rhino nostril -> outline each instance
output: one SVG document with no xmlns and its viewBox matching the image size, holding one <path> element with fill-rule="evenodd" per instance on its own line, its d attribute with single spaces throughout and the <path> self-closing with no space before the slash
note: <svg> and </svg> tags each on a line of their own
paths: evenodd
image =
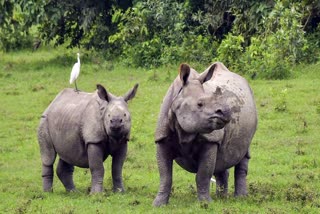
<svg viewBox="0 0 320 214">
<path fill-rule="evenodd" d="M 222 110 L 221 109 L 217 109 L 219 110 L 216 110 L 216 114 L 221 115 L 219 116 L 223 116 L 224 115 Z"/>
<path fill-rule="evenodd" d="M 110 122 L 113 126 L 117 126 L 123 123 L 123 119 L 111 119 Z"/>
</svg>

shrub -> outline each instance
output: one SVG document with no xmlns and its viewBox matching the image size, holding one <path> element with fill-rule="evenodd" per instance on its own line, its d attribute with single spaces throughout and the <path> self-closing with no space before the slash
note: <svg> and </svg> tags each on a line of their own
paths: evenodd
<svg viewBox="0 0 320 214">
<path fill-rule="evenodd" d="M 7 52 L 13 50 L 18 50 L 22 49 L 29 48 L 31 49 L 33 41 L 33 40 L 32 36 L 28 35 L 22 31 L 19 27 L 14 27 L 13 25 L 8 28 L 5 29 L 3 28 L 0 29 L 0 49 L 5 51 Z"/>
<path fill-rule="evenodd" d="M 227 36 L 221 43 L 217 50 L 217 57 L 215 60 L 221 61 L 231 70 L 236 71 L 240 71 L 243 69 L 240 69 L 241 65 L 240 57 L 243 53 L 243 49 L 244 50 L 242 45 L 244 41 L 244 37 L 240 35 L 236 36 L 229 34 Z"/>
<path fill-rule="evenodd" d="M 245 49 L 242 55 L 242 49 L 240 41 L 241 41 L 242 37 L 229 35 L 221 44 L 218 52 L 219 58 L 221 58 L 233 67 L 238 69 L 241 73 L 245 73 L 253 77 L 257 76 L 262 78 L 271 79 L 284 79 L 289 77 L 291 73 L 291 67 L 297 63 L 299 63 L 306 52 L 307 48 L 307 41 L 304 36 L 304 32 L 301 23 L 302 15 L 300 11 L 301 5 L 292 3 L 290 8 L 284 7 L 281 1 L 278 0 L 274 8 L 267 18 L 265 18 L 264 23 L 257 36 L 251 37 L 249 46 L 245 48 Z M 230 49 L 226 51 L 226 47 Z"/>
<path fill-rule="evenodd" d="M 143 2 L 137 2 L 133 8 L 130 8 L 126 11 L 114 10 L 112 18 L 113 23 L 118 23 L 118 31 L 109 38 L 109 42 L 122 50 L 122 59 L 133 66 L 144 67 L 156 67 L 165 64 L 175 63 L 183 61 L 188 61 L 204 63 L 210 63 L 213 56 L 216 44 L 202 26 L 193 27 L 187 26 L 188 17 L 191 17 L 187 3 L 181 3 L 171 0 L 148 0 Z M 193 20 L 200 18 L 198 17 L 192 17 Z"/>
<path fill-rule="evenodd" d="M 241 67 L 243 73 L 245 73 L 253 77 L 257 75 L 261 78 L 272 79 L 284 79 L 290 76 L 291 68 L 291 64 L 290 60 L 282 55 L 281 50 L 274 48 L 276 38 L 272 36 L 266 37 L 264 42 L 261 38 L 252 37 L 250 46 L 246 50 L 241 58 L 243 67 Z"/>
<path fill-rule="evenodd" d="M 28 31 L 25 31 L 23 24 L 24 21 L 23 18 L 20 7 L 16 6 L 18 5 L 13 6 L 13 4 L 10 13 L 9 15 L 7 10 L 3 12 L 7 12 L 5 19 L 6 23 L 2 26 L 1 27 L 1 22 L 4 17 L 3 18 L 0 14 L 0 50 L 3 50 L 7 52 L 11 50 L 17 50 L 27 48 L 31 48 L 32 46 L 33 40 L 32 35 L 30 35 Z"/>
<path fill-rule="evenodd" d="M 198 63 L 204 64 L 208 64 L 213 61 L 212 60 L 213 56 L 216 54 L 216 50 L 218 46 L 217 42 L 215 43 L 212 38 L 208 35 L 200 35 L 193 32 L 190 32 L 189 34 L 185 36 L 181 45 L 180 52 L 181 50 L 181 59 L 185 61 L 197 62 Z"/>
<path fill-rule="evenodd" d="M 114 10 L 112 18 L 113 23 L 118 23 L 118 31 L 113 35 L 109 37 L 109 42 L 116 45 L 123 50 L 123 58 L 129 63 L 135 66 L 149 67 L 158 66 L 162 63 L 179 57 L 180 55 L 175 53 L 177 49 L 183 40 L 184 35 L 183 31 L 185 27 L 184 22 L 186 13 L 186 8 L 183 3 L 179 3 L 172 0 L 167 0 L 163 1 L 157 0 L 156 1 L 148 0 L 149 1 L 139 2 L 133 7 L 124 12 L 120 10 Z"/>
<path fill-rule="evenodd" d="M 274 98 L 275 96 L 275 107 L 274 107 L 277 112 L 283 112 L 287 111 L 287 88 L 286 88 L 282 90 L 281 90 L 279 94 L 279 91 L 274 90 L 273 93 Z"/>
<path fill-rule="evenodd" d="M 300 60 L 303 62 L 308 63 L 314 63 L 320 60 L 320 39 L 319 41 L 320 35 L 320 25 L 318 25 L 316 29 L 311 33 L 307 35 L 306 36 L 307 44 L 303 52 Z"/>
</svg>

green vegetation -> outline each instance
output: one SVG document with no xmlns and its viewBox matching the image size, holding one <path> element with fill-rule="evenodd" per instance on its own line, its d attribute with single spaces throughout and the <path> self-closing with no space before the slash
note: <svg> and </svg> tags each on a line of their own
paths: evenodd
<svg viewBox="0 0 320 214">
<path fill-rule="evenodd" d="M 53 193 L 43 193 L 42 188 L 40 155 L 37 140 L 37 128 L 41 114 L 62 88 L 71 87 L 68 82 L 71 69 L 76 59 L 76 50 L 71 49 L 43 47 L 36 52 L 25 51 L 5 53 L 0 53 L 0 194 L 0 213 L 178 213 L 318 213 L 320 208 L 319 141 L 320 87 L 319 80 L 320 64 L 298 66 L 294 68 L 291 79 L 283 80 L 249 80 L 255 95 L 259 116 L 259 125 L 251 147 L 251 160 L 249 164 L 248 186 L 249 196 L 245 198 L 233 198 L 233 177 L 231 172 L 230 183 L 230 196 L 222 199 L 214 197 L 215 187 L 211 190 L 214 201 L 208 205 L 197 202 L 194 175 L 183 170 L 175 164 L 172 195 L 169 206 L 153 209 L 152 202 L 158 190 L 159 178 L 155 155 L 154 132 L 161 102 L 170 84 L 177 74 L 178 64 L 150 69 L 136 69 L 125 64 L 116 64 L 111 61 L 106 61 L 96 54 L 81 52 L 82 65 L 78 85 L 81 90 L 90 92 L 95 90 L 96 83 L 101 83 L 114 94 L 121 95 L 138 82 L 140 86 L 136 97 L 129 105 L 132 115 L 132 130 L 127 159 L 124 166 L 124 181 L 127 192 L 123 194 L 115 194 L 111 192 L 110 158 L 105 161 L 106 172 L 104 181 L 105 193 L 98 195 L 90 196 L 87 191 L 90 186 L 90 173 L 88 169 L 76 168 L 74 177 L 79 193 L 66 193 L 59 179 L 55 176 Z M 191 64 L 197 71 L 203 71 L 209 64 Z"/>
<path fill-rule="evenodd" d="M 223 61 L 227 66 L 243 74 L 249 75 L 253 78 L 266 79 L 286 79 L 292 75 L 292 67 L 302 63 L 313 63 L 319 61 L 320 51 L 320 44 L 319 40 L 320 30 L 320 0 L 244 0 L 240 1 L 228 0 L 135 0 L 111 1 L 87 0 L 80 1 L 62 0 L 48 1 L 14 0 L 0 1 L 0 10 L 4 11 L 0 17 L 0 49 L 5 51 L 18 50 L 33 46 L 35 50 L 40 44 L 52 42 L 56 45 L 61 45 L 65 44 L 69 47 L 97 51 L 110 60 L 124 62 L 130 66 L 146 68 L 156 68 L 170 64 L 177 64 L 183 62 L 196 62 L 200 65 L 209 63 L 215 60 Z"/>
<path fill-rule="evenodd" d="M 0 209 L 0 213 L 197 213 L 318 213 L 320 208 L 319 141 L 320 88 L 319 84 L 320 34 L 320 0 L 245 0 L 241 1 L 227 0 L 189 0 L 185 1 L 163 0 L 138 0 L 110 1 L 88 0 L 79 1 L 63 0 L 48 1 L 14 0 L 0 0 L 0 63 Z M 182 62 L 186 62 L 199 71 L 203 71 L 212 61 L 221 60 L 229 69 L 247 77 L 254 91 L 259 114 L 258 130 L 251 146 L 251 157 L 248 180 L 249 197 L 245 198 L 232 198 L 233 176 L 230 177 L 230 196 L 222 199 L 214 197 L 213 204 L 197 203 L 194 176 L 175 165 L 172 195 L 169 206 L 157 209 L 151 206 L 159 185 L 159 178 L 155 155 L 155 146 L 153 136 L 162 99 L 172 80 L 176 77 L 178 65 Z M 140 83 L 137 96 L 130 104 L 133 121 L 128 156 L 124 166 L 124 180 L 127 192 L 123 194 L 111 193 L 110 158 L 105 161 L 105 192 L 99 195 L 89 196 L 90 174 L 88 169 L 76 169 L 74 177 L 79 192 L 68 194 L 55 176 L 54 193 L 42 193 L 40 156 L 36 135 L 41 113 L 62 89 L 69 86 L 68 82 L 71 69 L 76 60 L 75 53 L 81 49 L 82 66 L 78 84 L 81 90 L 90 92 L 95 90 L 95 84 L 101 83 L 114 94 L 122 95 L 136 83 Z M 61 47 L 52 49 L 51 44 Z"/>
</svg>

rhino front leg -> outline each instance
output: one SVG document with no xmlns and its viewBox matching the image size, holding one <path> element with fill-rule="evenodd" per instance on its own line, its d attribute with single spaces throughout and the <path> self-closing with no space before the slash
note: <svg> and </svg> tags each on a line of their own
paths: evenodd
<svg viewBox="0 0 320 214">
<path fill-rule="evenodd" d="M 213 174 L 215 168 L 217 152 L 217 144 L 207 143 L 206 143 L 201 151 L 200 158 L 199 156 L 199 161 L 198 170 L 196 175 L 196 179 L 198 198 L 201 201 L 212 201 L 210 194 L 210 180 Z"/>
<path fill-rule="evenodd" d="M 215 173 L 216 183 L 216 192 L 217 196 L 222 197 L 227 196 L 228 192 L 228 186 L 229 170 L 224 170 L 224 171 L 217 173 Z"/>
<path fill-rule="evenodd" d="M 172 185 L 172 173 L 173 157 L 171 151 L 169 147 L 166 143 L 156 143 L 157 147 L 157 160 L 160 177 L 160 184 L 158 193 L 154 201 L 153 202 L 153 206 L 158 206 L 165 205 L 168 203 L 171 191 Z"/>
<path fill-rule="evenodd" d="M 113 191 L 116 192 L 123 192 L 125 191 L 123 183 L 122 174 L 122 170 L 124 162 L 126 157 L 127 151 L 127 143 L 125 143 L 114 155 L 113 153 L 112 166 L 112 171 L 113 187 Z"/>
<path fill-rule="evenodd" d="M 64 186 L 66 190 L 66 191 L 70 192 L 75 190 L 75 186 L 73 180 L 73 178 L 74 166 L 67 163 L 61 159 L 60 158 L 57 167 L 57 175 L 59 179 L 60 179 Z"/>
<path fill-rule="evenodd" d="M 103 156 L 103 149 L 101 144 L 99 143 L 89 143 L 87 147 L 89 166 L 91 173 L 91 189 L 90 194 L 101 192 L 103 192 L 103 181 L 104 175 Z"/>
<path fill-rule="evenodd" d="M 248 170 L 248 164 L 250 157 L 249 150 L 246 155 L 244 157 L 235 167 L 235 196 L 240 196 L 247 195 L 247 191 L 246 178 Z"/>
</svg>

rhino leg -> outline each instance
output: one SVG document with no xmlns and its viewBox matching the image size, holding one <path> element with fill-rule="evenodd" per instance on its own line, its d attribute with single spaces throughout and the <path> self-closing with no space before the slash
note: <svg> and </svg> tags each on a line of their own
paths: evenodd
<svg viewBox="0 0 320 214">
<path fill-rule="evenodd" d="M 246 178 L 248 170 L 248 163 L 250 158 L 249 151 L 248 151 L 246 155 L 244 157 L 235 167 L 235 196 L 240 196 L 247 195 L 247 191 Z"/>
<path fill-rule="evenodd" d="M 90 194 L 101 192 L 103 192 L 103 179 L 104 175 L 103 156 L 103 148 L 101 144 L 99 143 L 89 143 L 87 147 L 89 166 L 91 173 L 91 189 Z"/>
<path fill-rule="evenodd" d="M 67 163 L 61 159 L 60 158 L 57 167 L 57 175 L 61 181 L 68 192 L 73 191 L 75 190 L 74 181 L 73 183 L 73 178 L 74 166 Z"/>
<path fill-rule="evenodd" d="M 217 173 L 215 173 L 216 183 L 216 192 L 217 196 L 222 197 L 227 196 L 228 190 L 228 186 L 229 170 L 224 170 L 224 171 Z"/>
<path fill-rule="evenodd" d="M 123 185 L 122 174 L 122 170 L 124 162 L 126 157 L 127 151 L 127 143 L 125 143 L 114 155 L 113 153 L 112 164 L 112 171 L 113 187 L 113 191 L 116 192 L 124 192 L 125 190 Z"/>
<path fill-rule="evenodd" d="M 43 190 L 46 192 L 52 192 L 53 176 L 54 176 L 53 165 L 55 161 L 56 157 L 56 153 L 52 144 L 52 142 L 49 136 L 47 127 L 47 123 L 45 119 L 42 119 L 38 130 L 38 141 L 40 148 L 41 157 L 42 165 L 42 172 Z"/>
<path fill-rule="evenodd" d="M 42 173 L 43 187 L 43 191 L 47 192 L 51 192 L 53 191 L 52 187 L 53 181 L 53 174 L 54 176 L 53 168 L 53 164 L 48 166 L 44 164 L 42 164 Z"/>
<path fill-rule="evenodd" d="M 161 142 L 156 144 L 157 146 L 157 160 L 160 177 L 160 184 L 158 193 L 154 201 L 153 202 L 153 206 L 158 206 L 165 205 L 168 203 L 171 191 L 172 185 L 172 174 L 173 156 L 170 148 L 165 142 Z"/>
<path fill-rule="evenodd" d="M 213 143 L 206 143 L 203 148 L 201 152 L 201 156 L 199 157 L 199 161 L 198 170 L 196 175 L 196 179 L 198 198 L 201 201 L 208 201 L 208 202 L 212 201 L 210 194 L 210 181 L 214 171 L 216 162 L 217 150 L 217 144 Z"/>
</svg>

